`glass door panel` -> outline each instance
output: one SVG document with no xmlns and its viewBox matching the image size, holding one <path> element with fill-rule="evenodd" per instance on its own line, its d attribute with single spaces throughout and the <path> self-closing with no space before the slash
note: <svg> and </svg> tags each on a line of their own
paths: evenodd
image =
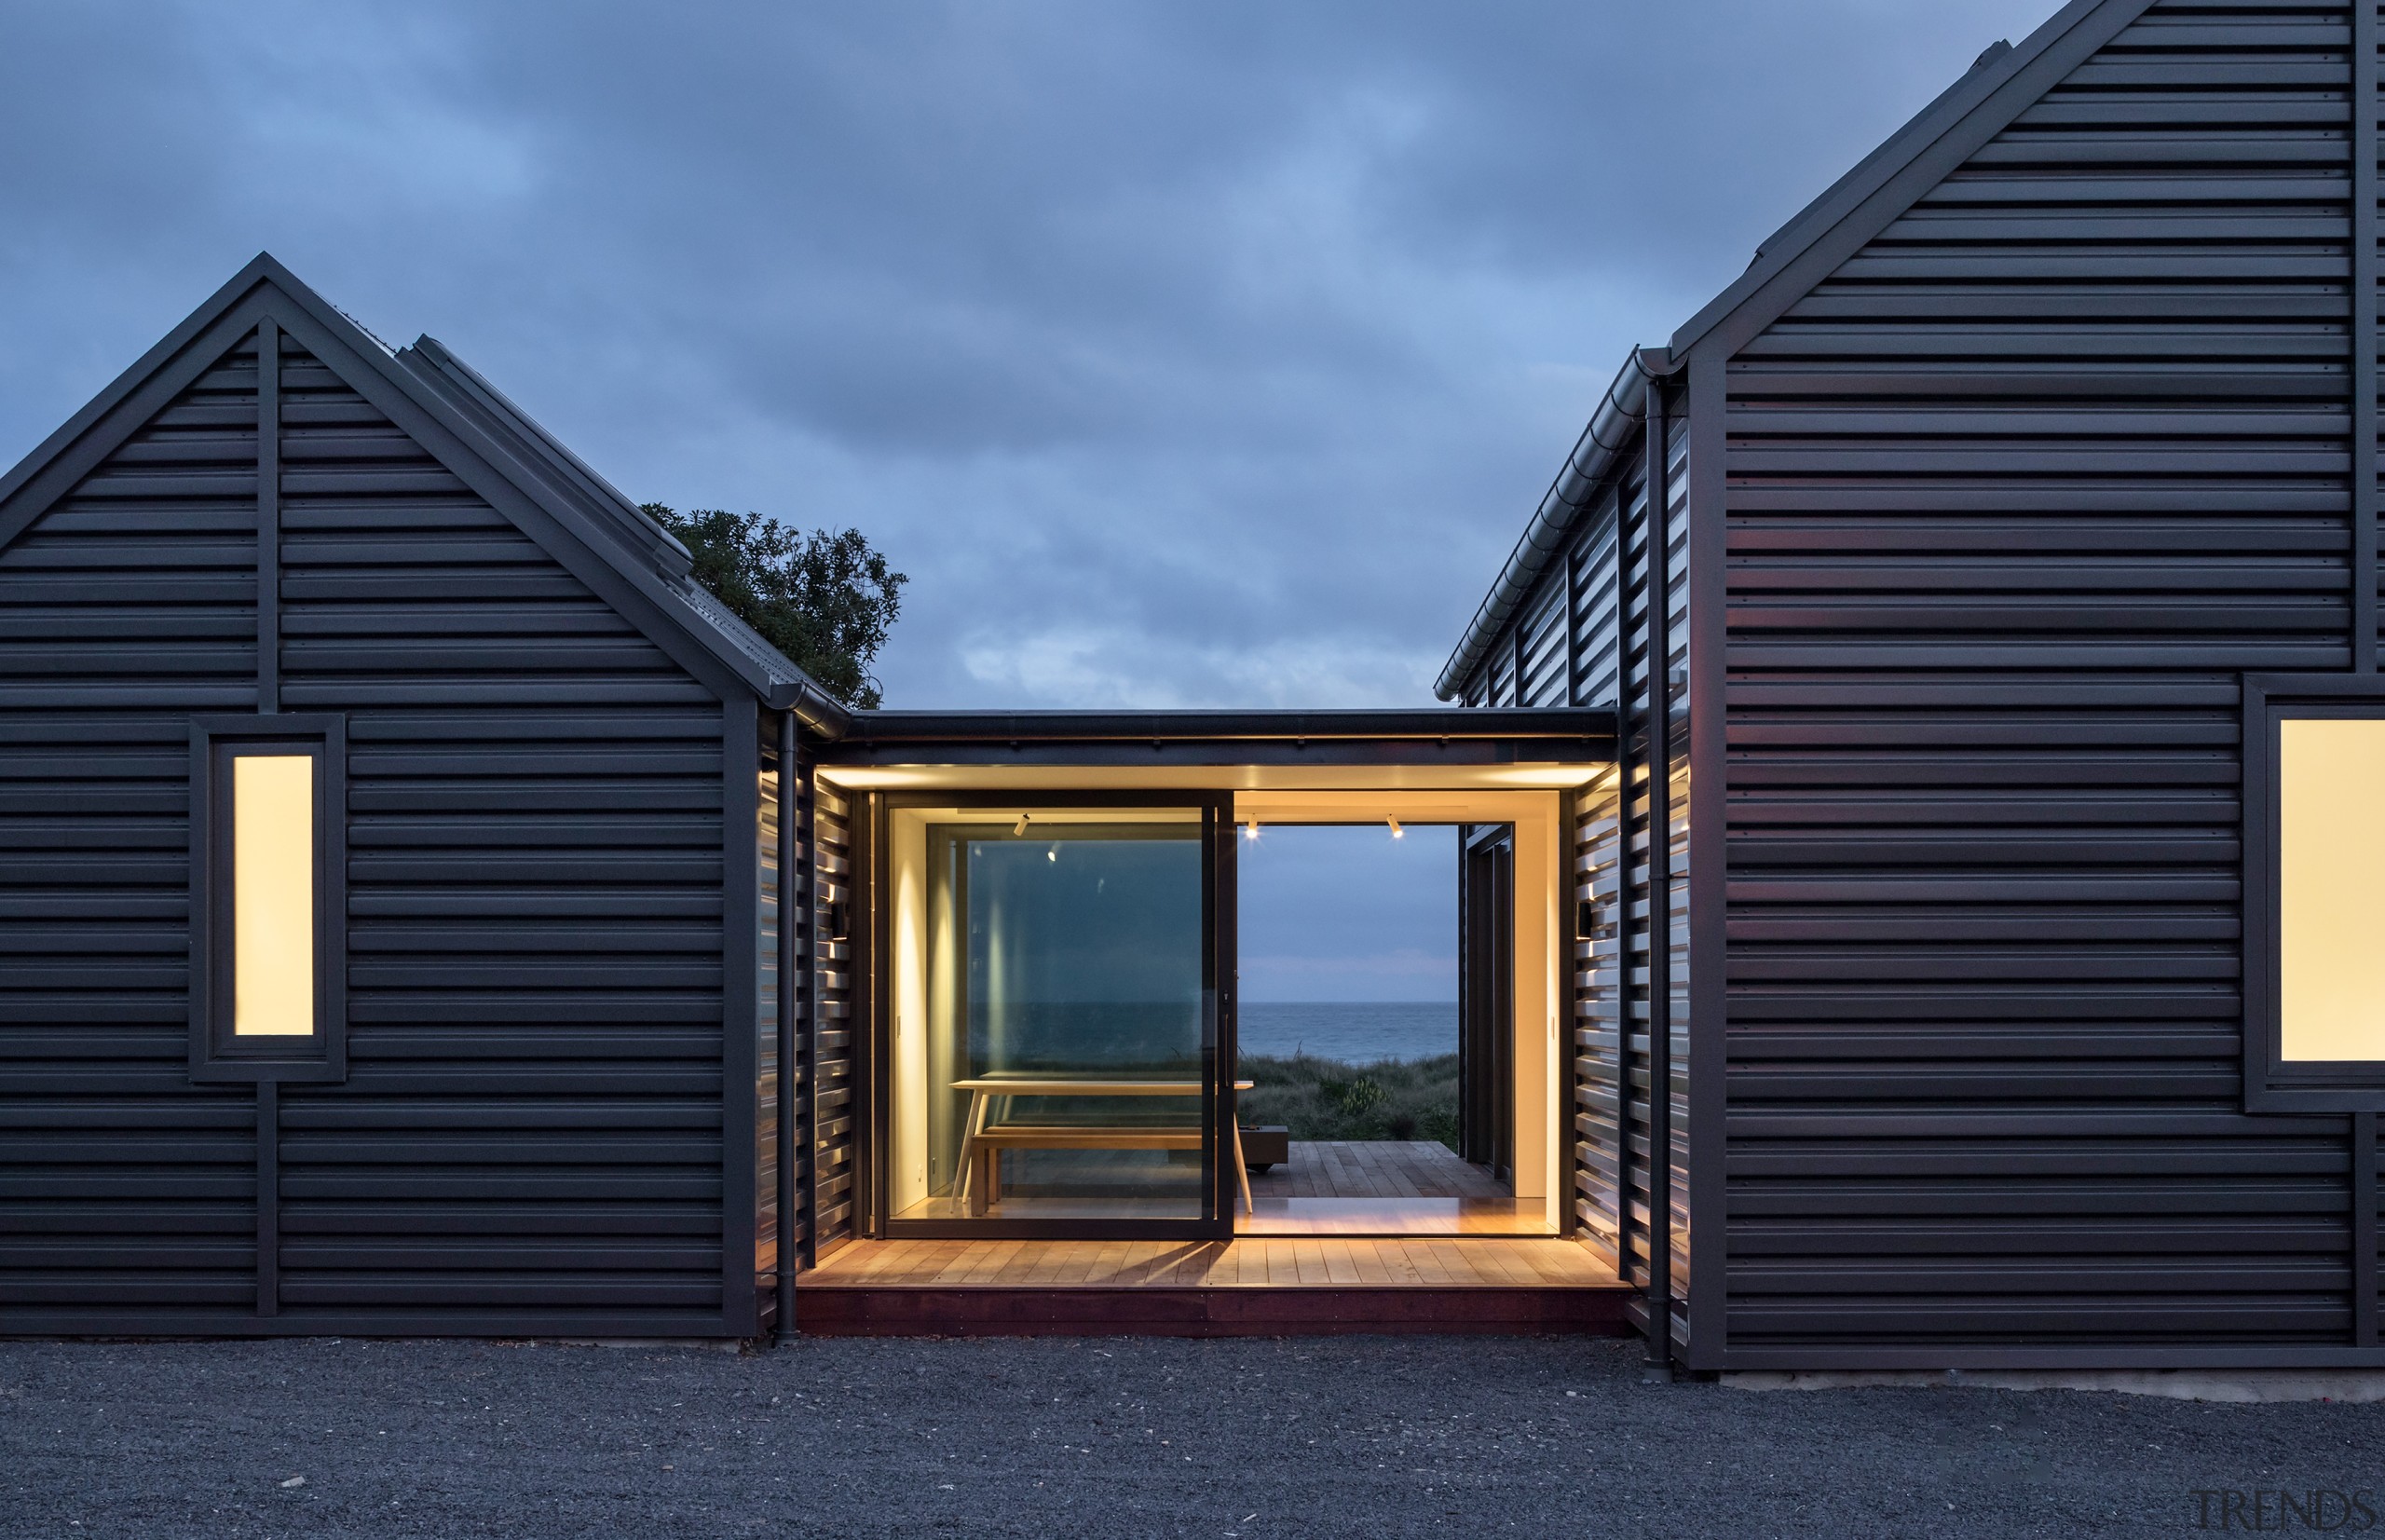
<svg viewBox="0 0 2385 1540">
<path fill-rule="evenodd" d="M 961 1226 L 1093 1231 L 1118 1221 L 1197 1223 L 1214 1219 L 1216 1034 L 1209 872 L 1218 823 L 1198 808 L 892 809 L 889 816 L 894 927 L 892 952 L 890 1220 Z"/>
</svg>

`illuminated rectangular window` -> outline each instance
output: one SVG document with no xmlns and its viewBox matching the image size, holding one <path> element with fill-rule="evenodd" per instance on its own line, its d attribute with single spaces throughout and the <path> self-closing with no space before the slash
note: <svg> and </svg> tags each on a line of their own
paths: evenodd
<svg viewBox="0 0 2385 1540">
<path fill-rule="evenodd" d="M 233 916 L 234 1032 L 236 1036 L 311 1036 L 315 1029 L 313 756 L 251 753 L 233 756 Z"/>
<path fill-rule="evenodd" d="M 2385 872 L 2385 719 L 2287 719 L 2279 724 L 2279 900 L 2281 1057 L 2286 1061 L 2373 1062 L 2385 1058 L 2385 930 L 2380 930 L 2379 879 Z"/>
<path fill-rule="evenodd" d="M 192 1075 L 200 1080 L 336 1081 L 345 1077 L 345 730 L 336 716 L 266 714 L 253 716 L 202 718 L 193 726 L 191 853 Z"/>
</svg>

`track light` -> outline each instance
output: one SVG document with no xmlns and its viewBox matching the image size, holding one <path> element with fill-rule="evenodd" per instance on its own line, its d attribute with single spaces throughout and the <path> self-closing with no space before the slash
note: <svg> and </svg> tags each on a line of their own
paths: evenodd
<svg viewBox="0 0 2385 1540">
<path fill-rule="evenodd" d="M 1404 831 L 1398 820 L 1395 817 L 1387 815 L 1386 820 L 1392 837 L 1396 839 L 1404 838 Z"/>
<path fill-rule="evenodd" d="M 1255 820 L 1245 825 L 1245 837 L 1247 841 L 1255 842 L 1260 838 L 1260 826 Z"/>
<path fill-rule="evenodd" d="M 1027 831 L 1030 821 L 1030 815 L 1022 811 L 1014 827 L 1014 837 L 1023 837 Z"/>
</svg>

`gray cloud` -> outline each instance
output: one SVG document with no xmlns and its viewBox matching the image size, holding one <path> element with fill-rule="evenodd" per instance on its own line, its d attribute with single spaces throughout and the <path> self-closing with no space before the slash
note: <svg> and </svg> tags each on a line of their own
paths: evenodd
<svg viewBox="0 0 2385 1540">
<path fill-rule="evenodd" d="M 2022 36 L 2051 0 L 1681 0 L 1674 4 L 1132 3 L 633 6 L 574 5 L 20 5 L 0 26 L 0 457 L 29 448 L 257 249 L 267 248 L 385 336 L 431 331 L 479 364 L 634 496 L 863 526 L 916 579 L 883 674 L 899 705 L 1416 702 L 1627 346 L 1661 337 L 1740 269 L 1756 242 L 2002 36 Z"/>
</svg>

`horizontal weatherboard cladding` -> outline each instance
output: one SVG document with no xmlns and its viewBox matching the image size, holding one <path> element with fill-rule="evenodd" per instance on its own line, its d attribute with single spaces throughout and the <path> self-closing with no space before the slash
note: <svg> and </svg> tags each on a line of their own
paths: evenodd
<svg viewBox="0 0 2385 1540">
<path fill-rule="evenodd" d="M 254 1313 L 258 1162 L 254 1100 L 246 1087 L 192 1087 L 187 1070 L 189 715 L 256 707 L 257 372 L 253 340 L 235 346 L 0 552 L 0 1324 L 18 1309 L 95 1311 L 131 1327 L 169 1306 L 191 1323 L 237 1323 Z"/>
<path fill-rule="evenodd" d="M 254 334 L 211 363 L 0 546 L 0 1329 L 156 1332 L 457 1331 L 716 1334 L 747 1323 L 724 1297 L 725 1233 L 768 1233 L 769 1210 L 728 1223 L 726 853 L 726 775 L 723 702 L 288 331 L 277 337 L 279 481 L 260 486 L 260 373 Z M 269 661 L 282 711 L 339 714 L 348 724 L 349 1070 L 344 1084 L 281 1086 L 261 1146 L 257 1091 L 191 1083 L 188 1069 L 190 716 L 255 712 Z M 279 582 L 260 593 L 260 507 L 278 504 Z"/>
<path fill-rule="evenodd" d="M 2347 669 L 2352 660 L 2351 15 L 2342 6 L 2157 4 L 1726 361 L 1728 821 L 1728 1362 L 1982 1364 L 2030 1353 L 2291 1351 L 2354 1341 L 2351 1165 L 2343 1118 L 2252 1118 L 2242 1112 L 2238 680 L 2244 672 Z"/>
<path fill-rule="evenodd" d="M 344 711 L 349 721 L 351 1072 L 345 1087 L 284 1093 L 282 1303 L 285 1308 L 534 1308 L 559 1324 L 586 1310 L 723 1311 L 724 776 L 754 770 L 725 765 L 720 702 L 333 374 L 293 348 L 283 373 L 282 695 L 289 709 Z"/>
</svg>

